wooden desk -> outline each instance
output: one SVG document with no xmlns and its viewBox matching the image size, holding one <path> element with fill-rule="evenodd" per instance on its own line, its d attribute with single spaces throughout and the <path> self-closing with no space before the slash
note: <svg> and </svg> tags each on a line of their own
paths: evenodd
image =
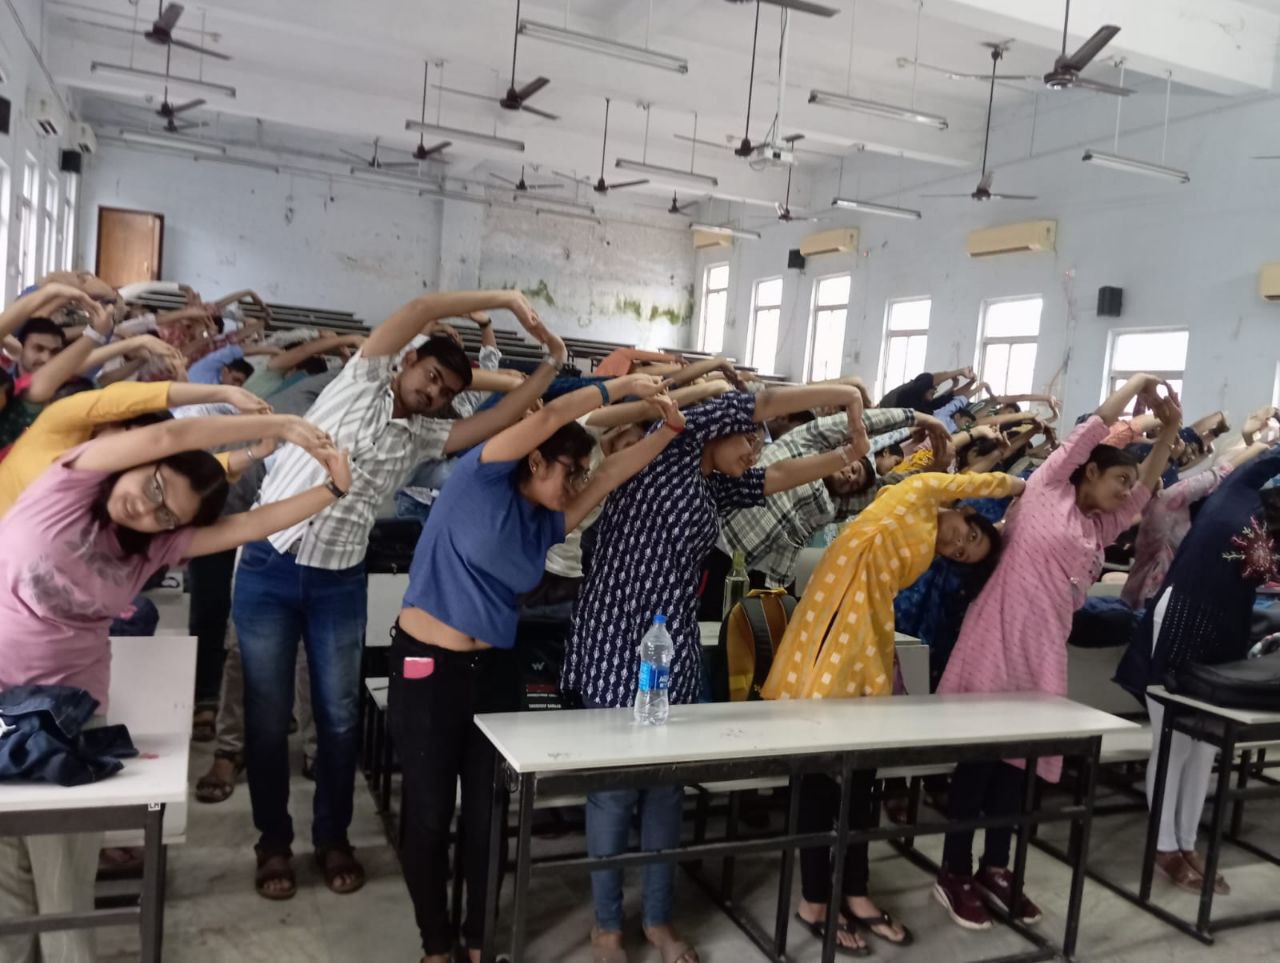
<svg viewBox="0 0 1280 963">
<path fill-rule="evenodd" d="M 636 726 L 630 709 L 481 715 L 475 721 L 497 750 L 496 785 L 520 789 L 511 958 L 523 961 L 528 885 L 532 874 L 581 873 L 602 869 L 772 851 L 781 853 L 778 911 L 772 936 L 744 917 L 734 919 L 769 960 L 785 960 L 795 848 L 834 845 L 834 892 L 841 891 L 844 849 L 855 842 L 913 837 L 963 828 L 1069 822 L 1076 854 L 1062 952 L 1069 957 L 1075 950 L 1094 793 L 1093 775 L 1103 734 L 1132 728 L 1134 724 L 1057 697 L 1023 693 L 990 695 L 910 696 L 874 699 L 751 702 L 674 706 L 666 727 Z M 682 784 L 780 775 L 790 780 L 791 802 L 786 832 L 773 837 L 700 842 L 657 853 L 632 852 L 606 859 L 530 859 L 530 832 L 537 793 L 576 793 L 660 784 Z M 1014 817 L 853 830 L 846 828 L 851 773 L 891 765 L 918 765 L 1058 755 L 1081 756 L 1087 775 L 1073 804 L 1056 810 L 1036 809 L 1030 779 L 1022 813 Z M 821 771 L 841 777 L 841 817 L 832 831 L 801 834 L 798 829 L 800 776 Z M 493 961 L 504 811 L 503 793 L 496 794 L 490 830 L 490 870 L 483 960 Z M 1048 939 L 1018 924 L 1011 923 L 1036 949 L 1013 960 L 1050 959 L 1060 951 Z M 823 961 L 834 959 L 837 901 L 831 901 Z M 1017 888 L 1024 876 L 1028 833 L 1020 833 L 1014 870 Z"/>
</svg>

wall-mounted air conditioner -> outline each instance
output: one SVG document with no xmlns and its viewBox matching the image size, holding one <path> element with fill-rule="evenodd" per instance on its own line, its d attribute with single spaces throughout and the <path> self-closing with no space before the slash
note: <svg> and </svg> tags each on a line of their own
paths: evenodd
<svg viewBox="0 0 1280 963">
<path fill-rule="evenodd" d="M 1259 274 L 1259 292 L 1262 298 L 1267 301 L 1280 302 L 1280 262 L 1273 262 L 1262 265 Z"/>
<path fill-rule="evenodd" d="M 84 154 L 92 154 L 96 152 L 97 142 L 95 133 L 89 124 L 81 122 L 75 125 L 72 140 L 72 146 Z"/>
<path fill-rule="evenodd" d="M 693 239 L 695 250 L 700 250 L 718 247 L 729 247 L 732 243 L 732 237 L 724 234 L 718 234 L 694 229 L 693 234 Z"/>
<path fill-rule="evenodd" d="M 1056 240 L 1056 220 L 1037 220 L 976 230 L 969 233 L 966 242 L 966 251 L 970 257 L 986 257 L 1012 253 L 1054 251 Z"/>
<path fill-rule="evenodd" d="M 67 119 L 56 99 L 49 95 L 43 95 L 33 88 L 28 90 L 26 109 L 27 116 L 35 126 L 41 136 L 58 136 L 68 128 Z"/>
<path fill-rule="evenodd" d="M 840 228 L 809 235 L 800 242 L 800 254 L 806 258 L 828 254 L 857 251 L 859 233 L 857 228 Z"/>
</svg>

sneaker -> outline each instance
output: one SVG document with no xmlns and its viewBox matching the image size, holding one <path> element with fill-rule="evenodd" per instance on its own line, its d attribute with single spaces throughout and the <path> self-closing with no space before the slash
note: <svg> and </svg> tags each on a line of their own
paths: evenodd
<svg viewBox="0 0 1280 963">
<path fill-rule="evenodd" d="M 1023 924 L 1030 925 L 1039 922 L 1042 918 L 1042 912 L 1024 891 L 1020 896 L 1018 913 L 1014 914 L 1009 908 L 1012 899 L 1013 875 L 1007 868 L 983 867 L 973 881 L 979 893 L 1001 910 L 1013 916 Z"/>
<path fill-rule="evenodd" d="M 933 892 L 938 902 L 946 908 L 953 921 L 958 925 L 968 930 L 986 930 L 991 927 L 992 921 L 975 888 L 973 878 L 969 876 L 961 876 L 942 869 L 936 881 Z"/>
</svg>

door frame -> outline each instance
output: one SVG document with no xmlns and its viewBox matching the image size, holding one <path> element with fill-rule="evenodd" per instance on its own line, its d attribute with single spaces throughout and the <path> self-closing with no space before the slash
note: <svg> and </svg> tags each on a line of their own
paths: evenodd
<svg viewBox="0 0 1280 963">
<path fill-rule="evenodd" d="M 95 274 L 100 274 L 101 256 L 102 221 L 104 212 L 138 214 L 158 218 L 160 231 L 156 268 L 156 274 L 157 278 L 163 277 L 163 257 L 165 226 L 165 215 L 159 212 L 117 207 L 113 206 L 99 205 L 98 208 L 95 239 Z"/>
</svg>

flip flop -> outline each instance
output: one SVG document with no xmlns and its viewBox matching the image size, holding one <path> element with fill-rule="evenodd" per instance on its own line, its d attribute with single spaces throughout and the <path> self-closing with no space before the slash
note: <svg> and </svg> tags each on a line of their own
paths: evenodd
<svg viewBox="0 0 1280 963">
<path fill-rule="evenodd" d="M 886 912 L 882 911 L 879 916 L 865 917 L 854 916 L 851 911 L 844 909 L 841 914 L 845 919 L 874 936 L 893 946 L 910 946 L 914 941 L 914 935 L 905 925 L 899 924 Z M 891 928 L 896 925 L 902 925 L 903 938 L 895 940 L 874 929 L 875 926 L 885 926 Z"/>
<path fill-rule="evenodd" d="M 871 955 L 870 945 L 854 946 L 845 946 L 837 940 L 835 946 L 835 954 L 854 957 L 867 957 Z M 814 938 L 823 941 L 826 935 L 825 922 L 815 922 L 807 920 L 797 912 L 795 918 Z M 840 916 L 840 929 L 852 933 L 845 923 L 844 917 Z"/>
<path fill-rule="evenodd" d="M 292 853 L 290 849 L 267 851 L 255 846 L 257 861 L 257 868 L 255 874 L 255 889 L 259 895 L 266 899 L 280 901 L 291 899 L 296 895 L 296 879 L 292 863 Z M 280 881 L 288 882 L 288 887 L 283 890 L 268 890 L 268 884 Z"/>
<path fill-rule="evenodd" d="M 315 851 L 315 859 L 327 886 L 333 892 L 340 895 L 353 893 L 362 888 L 365 882 L 365 872 L 359 861 L 355 859 L 353 847 L 347 842 L 324 847 L 318 847 Z M 351 877 L 353 881 L 340 885 L 337 879 L 342 876 Z"/>
<path fill-rule="evenodd" d="M 204 803 L 214 804 L 223 802 L 233 794 L 235 786 L 235 780 L 244 770 L 243 757 L 238 754 L 216 753 L 214 758 L 229 761 L 233 764 L 233 778 L 229 782 L 212 776 L 207 773 L 199 779 L 196 785 L 195 794 L 197 801 Z"/>
</svg>

